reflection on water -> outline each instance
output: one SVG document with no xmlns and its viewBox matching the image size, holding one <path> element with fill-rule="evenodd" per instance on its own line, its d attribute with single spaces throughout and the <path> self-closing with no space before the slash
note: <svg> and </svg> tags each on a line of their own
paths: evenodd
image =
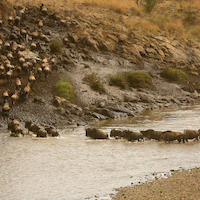
<svg viewBox="0 0 200 200">
<path fill-rule="evenodd" d="M 150 178 L 152 173 L 164 174 L 172 169 L 180 169 L 180 167 L 187 169 L 195 167 L 199 167 L 200 159 L 199 154 L 200 142 L 190 142 L 186 144 L 179 144 L 175 142 L 167 145 L 163 142 L 149 141 L 132 143 L 125 140 L 117 140 L 111 139 L 102 141 L 89 139 L 85 137 L 85 127 L 70 127 L 61 131 L 61 138 L 53 138 L 43 139 L 27 137 L 21 138 L 10 138 L 7 133 L 0 134 L 0 149 L 1 153 L 0 160 L 0 199 L 35 199 L 69 199 L 73 200 L 94 199 L 108 199 L 111 193 L 115 193 L 114 188 L 128 186 L 140 182 L 144 182 Z M 200 106 L 186 107 L 181 109 L 145 111 L 144 113 L 137 117 L 97 122 L 92 122 L 91 125 L 94 125 L 109 133 L 112 128 L 132 129 L 136 131 L 151 128 L 158 130 L 171 130 L 182 131 L 187 128 L 194 129 L 199 129 L 200 115 L 199 117 Z"/>
</svg>

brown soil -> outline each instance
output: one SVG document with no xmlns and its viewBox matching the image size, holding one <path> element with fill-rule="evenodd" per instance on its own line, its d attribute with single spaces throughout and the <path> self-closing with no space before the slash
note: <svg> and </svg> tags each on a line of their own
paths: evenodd
<svg viewBox="0 0 200 200">
<path fill-rule="evenodd" d="M 150 183 L 140 185 L 132 187 L 125 188 L 119 189 L 119 193 L 112 199 L 117 200 L 122 200 L 126 199 L 131 200 L 165 200 L 163 199 L 170 200 L 199 200 L 200 194 L 200 168 L 196 168 L 188 171 L 177 172 L 173 174 L 173 175 L 166 179 L 158 179 Z"/>
</svg>

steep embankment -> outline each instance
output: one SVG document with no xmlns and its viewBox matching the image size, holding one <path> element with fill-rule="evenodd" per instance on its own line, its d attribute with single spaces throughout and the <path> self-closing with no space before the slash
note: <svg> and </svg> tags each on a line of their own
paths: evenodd
<svg viewBox="0 0 200 200">
<path fill-rule="evenodd" d="M 128 29 L 121 24 L 113 23 L 102 14 L 102 12 L 108 12 L 99 8 L 95 9 L 79 3 L 74 4 L 73 10 L 66 2 L 65 15 L 59 15 L 58 11 L 53 11 L 44 6 L 35 6 L 19 7 L 15 8 L 15 15 L 11 18 L 3 18 L 0 31 L 1 45 L 1 55 L 0 60 L 1 64 L 7 67 L 7 59 L 14 68 L 14 75 L 11 80 L 10 86 L 4 76 L 1 77 L 1 94 L 5 90 L 9 90 L 10 96 L 14 93 L 15 89 L 16 68 L 28 62 L 28 67 L 37 73 L 37 69 L 43 65 L 48 65 L 52 70 L 52 75 L 46 79 L 43 73 L 39 79 L 36 75 L 36 82 L 27 98 L 20 99 L 16 104 L 12 106 L 9 112 L 9 116 L 16 118 L 23 124 L 25 120 L 31 120 L 41 125 L 50 124 L 57 126 L 62 126 L 83 121 L 98 119 L 115 118 L 125 116 L 132 116 L 136 113 L 144 109 L 152 109 L 197 102 L 199 98 L 200 82 L 199 83 L 200 61 L 200 52 L 198 43 L 191 40 L 185 40 L 184 46 L 177 40 L 171 41 L 162 35 L 151 35 L 145 36 L 138 32 Z M 117 74 L 132 71 L 141 71 L 147 73 L 152 77 L 153 87 L 149 88 L 137 88 L 131 87 L 125 90 L 110 84 L 110 77 Z M 55 83 L 63 76 L 68 78 L 75 89 L 77 97 L 73 103 L 55 97 L 57 94 L 54 88 Z M 160 74 L 165 67 L 177 68 L 181 69 L 187 73 L 188 77 L 187 81 L 182 83 L 170 82 L 163 78 Z M 100 80 L 105 89 L 106 93 L 100 93 L 92 89 L 85 78 L 90 74 L 94 74 L 96 78 Z M 63 45 L 60 52 L 52 52 L 51 45 L 53 41 L 63 41 Z M 28 80 L 28 76 L 23 71 L 21 76 L 22 84 L 22 91 Z M 7 121 L 7 117 L 2 114 L 1 123 L 4 128 Z M 119 14 L 123 21 L 127 16 Z M 24 63 L 20 62 L 20 57 L 24 57 Z M 82 10 L 88 10 L 88 12 L 82 12 Z M 56 66 L 58 70 L 53 70 Z M 3 100 L 1 104 L 3 107 Z"/>
</svg>

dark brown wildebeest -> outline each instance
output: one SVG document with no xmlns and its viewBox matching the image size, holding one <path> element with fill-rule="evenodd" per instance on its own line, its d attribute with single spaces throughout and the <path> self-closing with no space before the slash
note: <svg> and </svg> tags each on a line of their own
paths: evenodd
<svg viewBox="0 0 200 200">
<path fill-rule="evenodd" d="M 184 133 L 184 138 L 188 143 L 188 139 L 196 139 L 193 141 L 197 140 L 198 142 L 199 136 L 199 132 L 196 130 L 187 130 L 189 129 L 185 130 L 184 131 L 183 135 Z"/>
<path fill-rule="evenodd" d="M 184 140 L 184 134 L 181 132 L 168 131 L 164 131 L 166 132 L 163 132 L 160 136 L 158 140 L 160 141 L 163 140 L 166 142 L 170 142 L 169 143 L 172 141 L 178 140 L 179 144 L 181 141 L 182 140 Z"/>
<path fill-rule="evenodd" d="M 108 139 L 108 134 L 107 133 L 102 131 L 95 128 L 87 128 L 86 131 L 86 136 L 89 137 L 93 138 L 94 139 Z"/>
<path fill-rule="evenodd" d="M 144 141 L 142 133 L 130 131 L 131 130 L 125 130 L 123 131 L 124 135 L 124 139 L 125 138 L 129 141 L 133 141 L 138 140 L 139 142 L 141 138 L 143 141 Z"/>
<path fill-rule="evenodd" d="M 110 133 L 110 137 L 115 137 L 117 139 L 122 138 L 124 136 L 124 132 L 120 130 L 112 129 Z"/>
<path fill-rule="evenodd" d="M 29 130 L 30 131 L 36 134 L 36 131 L 40 129 L 40 127 L 39 126 L 35 124 L 30 121 L 26 121 L 25 124 L 25 128 L 29 129 L 28 130 L 28 134 L 29 134 Z"/>
<path fill-rule="evenodd" d="M 52 135 L 50 136 L 55 137 L 60 136 L 57 130 L 52 127 L 45 127 L 45 129 L 49 135 Z"/>
<path fill-rule="evenodd" d="M 17 137 L 21 136 L 20 135 L 20 134 L 24 136 L 23 129 L 23 128 L 18 125 L 20 124 L 13 123 L 13 121 L 9 123 L 8 124 L 8 130 L 12 131 L 11 132 L 10 136 Z"/>
<path fill-rule="evenodd" d="M 160 131 L 154 131 L 153 129 L 149 129 L 144 131 L 140 131 L 143 135 L 144 137 L 149 139 L 149 140 L 153 139 L 158 140 L 162 132 Z"/>
<path fill-rule="evenodd" d="M 47 137 L 47 131 L 44 129 L 39 129 L 35 132 L 37 136 L 38 137 Z"/>
</svg>

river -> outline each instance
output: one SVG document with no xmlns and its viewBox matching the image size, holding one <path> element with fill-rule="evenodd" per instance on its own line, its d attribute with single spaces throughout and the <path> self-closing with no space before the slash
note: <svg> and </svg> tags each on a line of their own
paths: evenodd
<svg viewBox="0 0 200 200">
<path fill-rule="evenodd" d="M 165 178 L 170 174 L 170 170 L 175 170 L 190 169 L 196 167 L 200 167 L 200 155 L 199 157 L 200 142 L 196 141 L 190 141 L 184 144 L 176 142 L 168 143 L 154 141 L 136 142 L 129 142 L 123 139 L 117 140 L 113 139 L 105 140 L 93 140 L 85 136 L 85 127 L 70 126 L 60 130 L 61 137 L 44 139 L 27 136 L 19 138 L 14 138 L 10 137 L 8 132 L 0 133 L 0 149 L 1 153 L 0 160 L 0 199 L 5 200 L 57 200 L 112 199 L 112 194 L 116 194 L 116 188 L 129 186 L 153 180 L 156 176 Z M 194 106 L 186 106 L 181 108 L 163 109 L 148 111 L 139 114 L 135 117 L 95 122 L 89 124 L 109 133 L 112 128 L 128 129 L 136 131 L 149 129 L 150 128 L 163 131 L 166 130 L 183 131 L 185 129 L 193 129 L 198 130 L 200 127 L 200 105 Z"/>
</svg>

